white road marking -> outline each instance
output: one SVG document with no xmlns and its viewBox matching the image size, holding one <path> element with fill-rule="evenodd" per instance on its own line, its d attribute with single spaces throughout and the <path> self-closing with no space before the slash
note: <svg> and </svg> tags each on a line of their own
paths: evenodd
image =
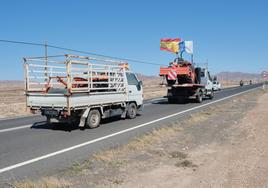
<svg viewBox="0 0 268 188">
<path fill-rule="evenodd" d="M 216 103 L 220 102 L 233 97 L 249 92 L 257 89 L 261 87 L 257 87 L 252 89 L 235 94 L 218 100 L 214 101 L 198 106 L 179 112 L 160 118 L 149 122 L 138 125 L 134 127 L 130 128 L 114 133 L 95 139 L 70 147 L 54 152 L 35 158 L 13 165 L 0 169 L 0 174 L 7 171 L 14 169 L 45 159 L 64 153 L 75 149 L 79 148 L 110 138 L 139 128 L 144 127 L 163 120 L 168 119 L 175 116 L 188 112 Z"/>
<path fill-rule="evenodd" d="M 32 124 L 28 124 L 30 125 L 25 125 L 17 127 L 10 128 L 4 129 L 0 129 L 0 133 L 12 131 L 21 129 L 28 128 L 32 126 Z"/>
</svg>

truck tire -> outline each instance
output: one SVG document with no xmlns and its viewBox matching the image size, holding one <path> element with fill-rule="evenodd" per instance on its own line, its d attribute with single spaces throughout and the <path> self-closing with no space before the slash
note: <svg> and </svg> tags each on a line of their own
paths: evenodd
<svg viewBox="0 0 268 188">
<path fill-rule="evenodd" d="M 137 113 L 137 107 L 135 103 L 130 103 L 128 107 L 127 113 L 127 117 L 130 119 L 134 119 L 136 117 Z"/>
<path fill-rule="evenodd" d="M 101 118 L 101 114 L 100 114 L 99 110 L 95 109 L 92 109 L 89 113 L 87 119 L 87 126 L 90 128 L 97 128 L 99 126 Z"/>
<path fill-rule="evenodd" d="M 199 93 L 196 95 L 196 102 L 198 103 L 202 103 L 203 99 L 202 97 L 202 93 L 201 92 L 197 92 Z"/>
</svg>

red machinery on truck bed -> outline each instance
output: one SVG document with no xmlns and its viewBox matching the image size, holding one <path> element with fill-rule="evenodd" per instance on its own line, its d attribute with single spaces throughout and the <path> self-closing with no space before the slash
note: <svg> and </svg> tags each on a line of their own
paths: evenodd
<svg viewBox="0 0 268 188">
<path fill-rule="evenodd" d="M 167 84 L 170 88 L 168 90 L 167 96 L 169 103 L 182 102 L 191 97 L 195 97 L 197 102 L 202 102 L 202 97 L 207 96 L 212 99 L 213 97 L 212 84 L 210 76 L 208 71 L 204 68 L 198 67 L 194 68 L 194 64 L 181 58 L 177 58 L 167 67 L 160 67 L 160 75 L 165 79 Z"/>
</svg>

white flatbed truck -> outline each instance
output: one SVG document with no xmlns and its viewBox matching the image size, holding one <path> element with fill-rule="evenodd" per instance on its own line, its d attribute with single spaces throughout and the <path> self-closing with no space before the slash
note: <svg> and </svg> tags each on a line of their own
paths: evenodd
<svg viewBox="0 0 268 188">
<path fill-rule="evenodd" d="M 24 58 L 25 82 L 26 106 L 33 113 L 41 112 L 42 116 L 46 116 L 48 123 L 66 122 L 68 123 L 79 122 L 79 127 L 84 127 L 95 128 L 99 126 L 101 119 L 116 116 L 120 116 L 123 118 L 135 118 L 139 110 L 143 110 L 143 91 L 142 82 L 138 80 L 135 74 L 128 69 L 128 63 L 106 59 L 100 59 L 92 57 L 69 55 L 64 55 L 63 58 L 57 56 L 30 58 Z"/>
</svg>

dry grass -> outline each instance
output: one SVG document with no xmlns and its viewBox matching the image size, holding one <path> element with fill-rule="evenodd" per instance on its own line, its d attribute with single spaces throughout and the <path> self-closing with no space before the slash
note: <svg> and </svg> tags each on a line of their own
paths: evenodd
<svg viewBox="0 0 268 188">
<path fill-rule="evenodd" d="M 161 97 L 165 96 L 167 93 L 167 88 L 164 86 L 160 86 L 159 84 L 157 85 L 153 85 L 149 87 L 150 86 L 144 86 L 143 91 L 144 95 L 144 99 L 150 99 L 154 98 Z"/>
<path fill-rule="evenodd" d="M 174 136 L 177 132 L 182 130 L 182 128 L 177 124 L 175 126 L 175 124 L 169 127 L 165 127 L 153 130 L 152 132 L 137 138 L 131 141 L 127 144 L 119 147 L 104 151 L 98 153 L 93 156 L 96 160 L 104 162 L 110 162 L 116 160 L 121 156 L 121 157 L 128 153 L 134 152 L 146 149 L 147 148 L 151 145 L 155 143 L 158 143 L 170 138 L 170 137 Z"/>
<path fill-rule="evenodd" d="M 26 115 L 30 115 L 30 113 L 28 112 L 26 112 L 26 106 L 24 92 L 24 87 L 23 82 L 15 82 L 17 81 L 11 82 L 1 82 L 0 80 L 0 118 L 12 117 L 17 116 Z"/>
<path fill-rule="evenodd" d="M 184 123 L 192 125 L 190 124 L 196 124 L 196 123 L 204 121 L 208 119 L 210 115 L 211 117 L 212 113 L 211 110 L 212 112 L 213 108 L 209 108 L 209 109 L 203 112 L 200 112 L 195 114 L 191 114 L 189 118 L 188 119 L 184 121 Z"/>
<path fill-rule="evenodd" d="M 188 155 L 185 153 L 178 151 L 173 151 L 169 153 L 170 158 L 176 158 L 183 159 L 187 158 Z"/>
<path fill-rule="evenodd" d="M 20 182 L 15 183 L 12 187 L 17 188 L 67 188 L 71 187 L 71 183 L 63 179 L 59 179 L 54 177 L 45 177 L 47 178 L 43 178 L 37 181 L 27 180 Z"/>
<path fill-rule="evenodd" d="M 239 81 L 220 81 L 222 88 L 224 88 L 235 87 L 239 85 Z"/>
<path fill-rule="evenodd" d="M 183 121 L 178 121 L 171 124 L 165 127 L 154 129 L 152 132 L 136 138 L 127 144 L 114 148 L 104 151 L 102 151 L 98 153 L 93 155 L 94 159 L 98 161 L 106 162 L 107 164 L 111 164 L 111 161 L 117 160 L 121 157 L 126 155 L 126 153 L 129 153 L 139 151 L 146 149 L 152 145 L 160 142 L 164 142 L 165 140 L 169 139 L 177 134 L 177 132 L 183 130 L 181 126 L 179 125 L 183 124 L 187 124 L 191 125 L 208 119 L 214 109 L 215 108 L 209 108 L 207 111 L 203 112 L 196 113 L 192 115 L 187 119 Z"/>
<path fill-rule="evenodd" d="M 188 168 L 186 167 L 191 168 L 199 167 L 192 162 L 193 161 L 187 160 L 182 160 L 184 161 L 180 161 L 175 164 L 176 167 L 179 167 Z"/>
</svg>

